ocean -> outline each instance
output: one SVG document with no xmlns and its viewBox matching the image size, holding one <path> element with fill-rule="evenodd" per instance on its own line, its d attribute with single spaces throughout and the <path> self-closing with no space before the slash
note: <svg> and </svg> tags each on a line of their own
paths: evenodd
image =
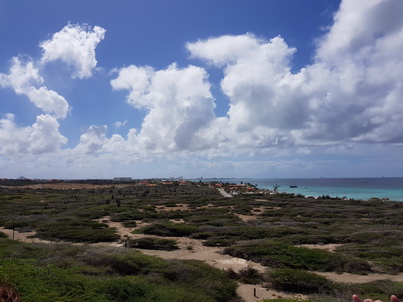
<svg viewBox="0 0 403 302">
<path fill-rule="evenodd" d="M 299 194 L 306 196 L 327 196 L 354 199 L 367 200 L 373 198 L 387 198 L 391 200 L 403 202 L 403 177 L 384 177 L 380 178 L 292 178 L 288 179 L 282 178 L 274 179 L 276 178 L 227 178 L 213 179 L 223 182 L 242 183 L 250 183 L 262 189 L 268 189 L 273 190 L 274 186 L 278 186 L 278 191 L 283 192 Z"/>
</svg>

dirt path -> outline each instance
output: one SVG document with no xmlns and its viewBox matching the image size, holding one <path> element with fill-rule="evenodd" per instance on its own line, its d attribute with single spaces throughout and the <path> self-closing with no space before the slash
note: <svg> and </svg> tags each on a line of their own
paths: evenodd
<svg viewBox="0 0 403 302">
<path fill-rule="evenodd" d="M 247 302 L 257 302 L 266 299 L 270 300 L 271 299 L 285 298 L 306 300 L 308 297 L 304 295 L 292 295 L 264 288 L 259 286 L 248 284 L 240 284 L 237 291 L 238 295 L 243 298 Z"/>
<path fill-rule="evenodd" d="M 141 249 L 142 253 L 166 259 L 200 260 L 220 269 L 226 269 L 231 268 L 235 271 L 238 271 L 249 266 L 261 272 L 264 272 L 266 268 L 260 264 L 240 258 L 238 258 L 222 254 L 224 248 L 220 247 L 212 247 L 204 246 L 202 240 L 194 239 L 186 237 L 166 237 L 170 239 L 176 240 L 179 249 L 171 251 L 155 250 L 149 250 Z M 129 237 L 133 239 L 147 237 L 153 237 L 160 238 L 162 237 L 140 234 L 132 234 L 133 231 L 147 225 L 140 221 L 136 221 L 137 226 L 134 228 L 125 228 L 121 223 L 109 221 L 111 217 L 107 216 L 100 219 L 99 220 L 116 229 L 121 237 L 125 238 Z"/>
<path fill-rule="evenodd" d="M 11 230 L 12 229 L 5 229 L 4 227 L 0 227 L 0 232 L 2 232 L 6 234 L 10 239 L 17 240 L 22 242 L 35 243 L 52 243 L 51 241 L 43 240 L 42 240 L 38 238 L 28 238 L 28 237 L 37 235 L 35 231 L 19 233 L 19 232 Z"/>
<path fill-rule="evenodd" d="M 218 188 L 218 190 L 222 196 L 227 198 L 231 198 L 234 196 L 232 195 L 231 194 L 226 192 L 223 188 Z"/>
</svg>

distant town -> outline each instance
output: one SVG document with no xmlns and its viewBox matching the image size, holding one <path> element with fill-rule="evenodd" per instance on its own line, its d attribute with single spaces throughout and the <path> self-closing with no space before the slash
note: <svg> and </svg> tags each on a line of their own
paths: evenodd
<svg viewBox="0 0 403 302">
<path fill-rule="evenodd" d="M 16 179 L 6 178 L 0 178 L 0 186 L 21 186 L 35 188 L 40 188 L 49 185 L 53 187 L 56 185 L 69 184 L 97 186 L 108 186 L 112 185 L 119 186 L 124 186 L 131 185 L 138 186 L 155 187 L 159 185 L 170 186 L 187 186 L 192 185 L 201 186 L 205 186 L 219 190 L 224 196 L 228 197 L 240 194 L 272 194 L 276 193 L 276 190 L 259 189 L 256 185 L 241 182 L 240 184 L 223 181 L 219 179 L 203 179 L 203 178 L 187 180 L 182 177 L 159 178 L 145 179 L 135 179 L 131 177 L 115 177 L 111 179 L 32 179 L 22 176 Z"/>
</svg>

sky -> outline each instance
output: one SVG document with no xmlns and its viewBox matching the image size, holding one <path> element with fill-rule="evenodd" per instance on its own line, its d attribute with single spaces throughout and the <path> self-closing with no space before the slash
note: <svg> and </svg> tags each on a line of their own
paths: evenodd
<svg viewBox="0 0 403 302">
<path fill-rule="evenodd" d="M 239 177 L 271 178 L 338 177 L 403 177 L 403 1 L 399 0 L 219 0 L 134 0 L 62 1 L 0 0 L 0 178 L 86 178 Z"/>
</svg>

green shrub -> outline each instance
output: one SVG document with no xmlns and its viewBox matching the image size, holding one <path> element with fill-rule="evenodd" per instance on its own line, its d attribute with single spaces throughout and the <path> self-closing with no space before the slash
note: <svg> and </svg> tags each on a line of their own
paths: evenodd
<svg viewBox="0 0 403 302">
<path fill-rule="evenodd" d="M 104 206 L 100 206 L 90 207 L 85 209 L 81 209 L 77 214 L 78 217 L 90 219 L 99 219 L 112 213 L 116 211 L 115 206 L 109 205 L 102 205 Z"/>
<path fill-rule="evenodd" d="M 198 231 L 198 227 L 194 225 L 191 225 L 183 223 L 178 223 L 164 222 L 166 223 L 161 223 L 149 226 L 146 227 L 142 230 L 144 234 L 147 234 L 161 236 L 169 236 L 176 237 L 189 236 Z"/>
<path fill-rule="evenodd" d="M 260 273 L 255 269 L 249 266 L 248 267 L 241 269 L 238 273 L 239 277 L 239 281 L 243 283 L 252 284 L 256 284 L 262 281 L 262 277 Z"/>
<path fill-rule="evenodd" d="M 226 247 L 231 246 L 234 242 L 234 241 L 230 239 L 212 238 L 210 240 L 210 238 L 203 242 L 204 247 L 205 246 L 209 246 L 222 247 Z"/>
<path fill-rule="evenodd" d="M 133 228 L 137 226 L 137 225 L 136 221 L 132 221 L 128 220 L 130 221 L 125 221 L 122 223 L 124 227 L 129 228 Z"/>
<path fill-rule="evenodd" d="M 376 299 L 379 299 L 387 302 L 391 294 L 393 294 L 399 297 L 403 297 L 403 282 L 395 282 L 388 280 L 379 280 L 368 283 L 360 284 L 355 284 L 351 285 L 355 293 Z"/>
<path fill-rule="evenodd" d="M 318 275 L 313 273 L 301 270 L 285 269 L 276 269 L 268 272 L 268 278 L 269 282 L 274 289 L 282 291 L 287 291 L 299 293 L 309 293 L 307 294 L 323 292 L 330 290 L 332 286 L 331 282 L 324 277 Z"/>
<path fill-rule="evenodd" d="M 255 261 L 262 263 L 264 265 L 277 268 L 284 268 L 301 269 L 323 271 L 335 271 L 355 273 L 362 273 L 372 270 L 367 262 L 343 255 L 338 253 L 334 253 L 322 250 L 312 249 L 297 247 L 283 243 L 274 241 L 258 241 L 256 242 L 241 244 L 226 248 L 223 252 L 233 256 Z"/>
<path fill-rule="evenodd" d="M 186 284 L 189 288 L 189 292 L 200 291 L 211 297 L 213 297 L 215 301 L 230 301 L 231 298 L 235 297 L 236 293 L 237 283 L 233 280 L 229 279 L 228 275 L 223 271 L 212 267 L 200 261 L 193 260 L 181 261 L 174 260 L 169 261 L 170 265 L 160 270 L 159 271 L 165 278 L 176 284 Z"/>
<path fill-rule="evenodd" d="M 150 284 L 148 284 L 143 280 L 139 278 L 127 277 L 120 277 L 122 278 L 117 278 L 107 281 L 102 290 L 107 296 L 109 301 L 123 302 L 130 301 L 141 301 L 149 292 L 153 291 L 153 286 Z"/>
<path fill-rule="evenodd" d="M 215 233 L 209 232 L 197 232 L 199 233 L 195 233 L 191 235 L 192 238 L 197 239 L 207 239 L 215 235 L 213 234 Z"/>
<path fill-rule="evenodd" d="M 21 220 L 11 220 L 4 223 L 4 228 L 9 229 L 13 229 L 24 228 L 32 226 L 32 222 Z"/>
<path fill-rule="evenodd" d="M 147 274 L 151 270 L 157 267 L 164 266 L 164 261 L 158 258 L 144 255 L 136 251 L 125 249 L 127 250 L 120 250 L 118 254 L 113 250 L 89 251 L 79 256 L 80 260 L 87 265 L 98 267 L 107 267 L 112 273 L 122 275 L 122 276 L 131 275 Z"/>
<path fill-rule="evenodd" d="M 178 249 L 178 247 L 175 240 L 166 239 L 162 239 L 149 237 L 143 237 L 145 238 L 134 239 L 130 239 L 127 243 L 128 247 L 135 248 L 144 249 L 161 250 L 165 250 L 169 251 L 173 250 Z"/>
<path fill-rule="evenodd" d="M 84 277 L 52 265 L 43 267 L 36 265 L 34 261 L 24 261 L 15 259 L 13 260 L 0 261 L 0 275 L 4 277 L 7 281 L 15 285 L 16 290 L 21 296 L 22 301 L 29 302 L 43 302 L 52 301 L 71 302 L 76 301 L 107 302 L 105 298 L 94 290 L 96 286 L 92 281 Z"/>
<path fill-rule="evenodd" d="M 242 269 L 238 272 L 236 272 L 231 268 L 227 269 L 226 271 L 229 278 L 240 281 L 240 282 L 248 284 L 256 284 L 261 282 L 263 276 L 255 269 L 249 266 L 247 267 Z"/>
<path fill-rule="evenodd" d="M 45 222 L 37 229 L 37 234 L 39 238 L 51 240 L 57 240 L 77 242 L 108 242 L 117 240 L 119 236 L 114 228 L 109 228 L 107 224 L 92 221 L 66 218 L 68 219 L 60 219 L 55 221 Z"/>
<path fill-rule="evenodd" d="M 136 212 L 132 211 L 133 212 L 126 212 L 118 213 L 111 215 L 111 221 L 118 222 L 122 222 L 130 220 L 141 220 L 145 218 L 145 216 L 143 213 L 135 211 Z"/>
</svg>

